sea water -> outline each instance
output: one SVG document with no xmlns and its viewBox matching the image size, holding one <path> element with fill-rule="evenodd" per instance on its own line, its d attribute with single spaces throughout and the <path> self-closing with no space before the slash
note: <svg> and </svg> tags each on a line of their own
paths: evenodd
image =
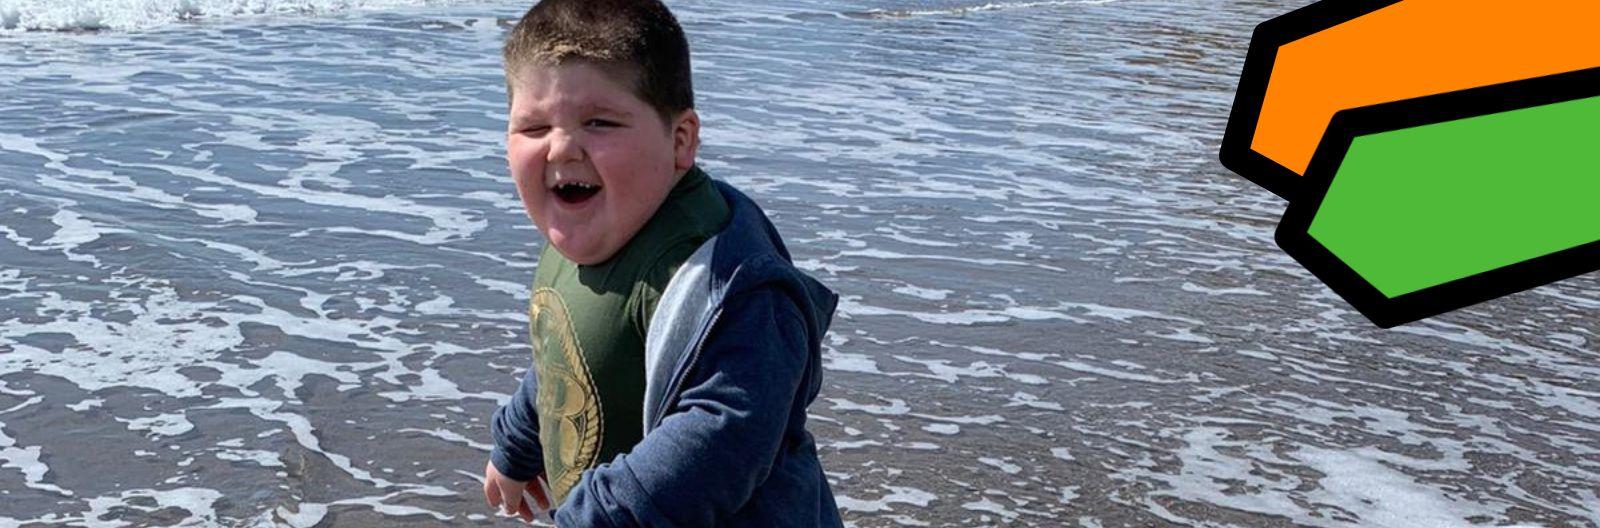
<svg viewBox="0 0 1600 528">
<path fill-rule="evenodd" d="M 709 0 L 672 2 L 692 41 L 705 169 L 749 192 L 776 222 L 798 263 L 843 296 L 824 350 L 825 383 L 809 422 L 844 516 L 852 526 L 1600 526 L 1600 282 L 1591 274 L 1392 330 L 1378 330 L 1276 248 L 1272 232 L 1286 204 L 1220 167 L 1215 157 L 1253 25 L 1306 2 L 1126 0 L 1053 2 Z M 498 45 L 529 2 L 362 0 L 0 0 L 0 503 L 0 526 L 416 526 L 504 524 L 483 502 L 480 479 L 491 442 L 486 421 L 529 365 L 526 300 L 542 239 L 522 213 L 503 161 L 505 98 Z"/>
</svg>

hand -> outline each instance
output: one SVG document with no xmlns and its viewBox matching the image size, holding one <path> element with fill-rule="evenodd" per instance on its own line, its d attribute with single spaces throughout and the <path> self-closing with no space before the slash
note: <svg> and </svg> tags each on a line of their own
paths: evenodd
<svg viewBox="0 0 1600 528">
<path fill-rule="evenodd" d="M 484 494 L 489 505 L 508 515 L 518 516 L 526 522 L 532 523 L 534 519 L 534 510 L 523 497 L 524 490 L 532 496 L 541 512 L 550 510 L 542 485 L 543 477 L 542 475 L 531 481 L 518 481 L 502 475 L 491 462 L 485 465 Z"/>
</svg>

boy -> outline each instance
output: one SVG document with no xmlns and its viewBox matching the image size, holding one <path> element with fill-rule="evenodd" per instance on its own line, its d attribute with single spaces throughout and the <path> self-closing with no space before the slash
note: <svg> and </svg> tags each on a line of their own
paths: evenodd
<svg viewBox="0 0 1600 528">
<path fill-rule="evenodd" d="M 547 240 L 536 274 L 530 311 L 534 364 L 510 402 L 496 411 L 490 426 L 496 444 L 485 469 L 484 493 L 490 505 L 531 521 L 534 509 L 523 500 L 524 489 L 533 493 L 540 509 L 556 506 L 554 520 L 561 527 L 843 526 L 806 425 L 806 410 L 820 388 L 819 350 L 838 296 L 793 267 L 784 245 L 760 208 L 738 190 L 710 178 L 694 164 L 700 123 L 693 107 L 688 47 L 677 21 L 658 0 L 543 0 L 526 14 L 507 37 L 505 62 L 510 104 L 507 152 L 509 167 L 525 209 Z"/>
</svg>

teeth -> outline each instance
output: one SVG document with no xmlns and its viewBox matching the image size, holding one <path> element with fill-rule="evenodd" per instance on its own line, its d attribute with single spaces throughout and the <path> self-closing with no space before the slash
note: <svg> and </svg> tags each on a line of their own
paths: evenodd
<svg viewBox="0 0 1600 528">
<path fill-rule="evenodd" d="M 569 182 L 560 184 L 556 187 L 561 188 L 566 188 L 575 187 L 582 190 L 588 190 L 598 188 L 598 185 L 580 182 Z"/>
</svg>

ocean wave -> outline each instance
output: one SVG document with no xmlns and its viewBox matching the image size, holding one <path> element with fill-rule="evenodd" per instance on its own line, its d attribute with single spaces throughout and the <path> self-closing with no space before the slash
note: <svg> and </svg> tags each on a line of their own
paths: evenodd
<svg viewBox="0 0 1600 528">
<path fill-rule="evenodd" d="M 264 15 L 316 15 L 362 9 L 443 5 L 463 3 L 457 0 L 0 0 L 0 31 L 69 31 L 128 30 L 146 29 L 183 21 L 200 20 L 215 20 Z"/>
<path fill-rule="evenodd" d="M 876 9 L 850 14 L 857 17 L 876 18 L 898 18 L 941 15 L 957 15 L 974 12 L 1056 7 L 1071 5 L 1092 5 L 1108 3 L 1116 0 L 1058 0 L 1054 1 L 1010 2 L 994 2 L 972 5 L 933 9 L 924 9 L 894 10 Z"/>
</svg>

